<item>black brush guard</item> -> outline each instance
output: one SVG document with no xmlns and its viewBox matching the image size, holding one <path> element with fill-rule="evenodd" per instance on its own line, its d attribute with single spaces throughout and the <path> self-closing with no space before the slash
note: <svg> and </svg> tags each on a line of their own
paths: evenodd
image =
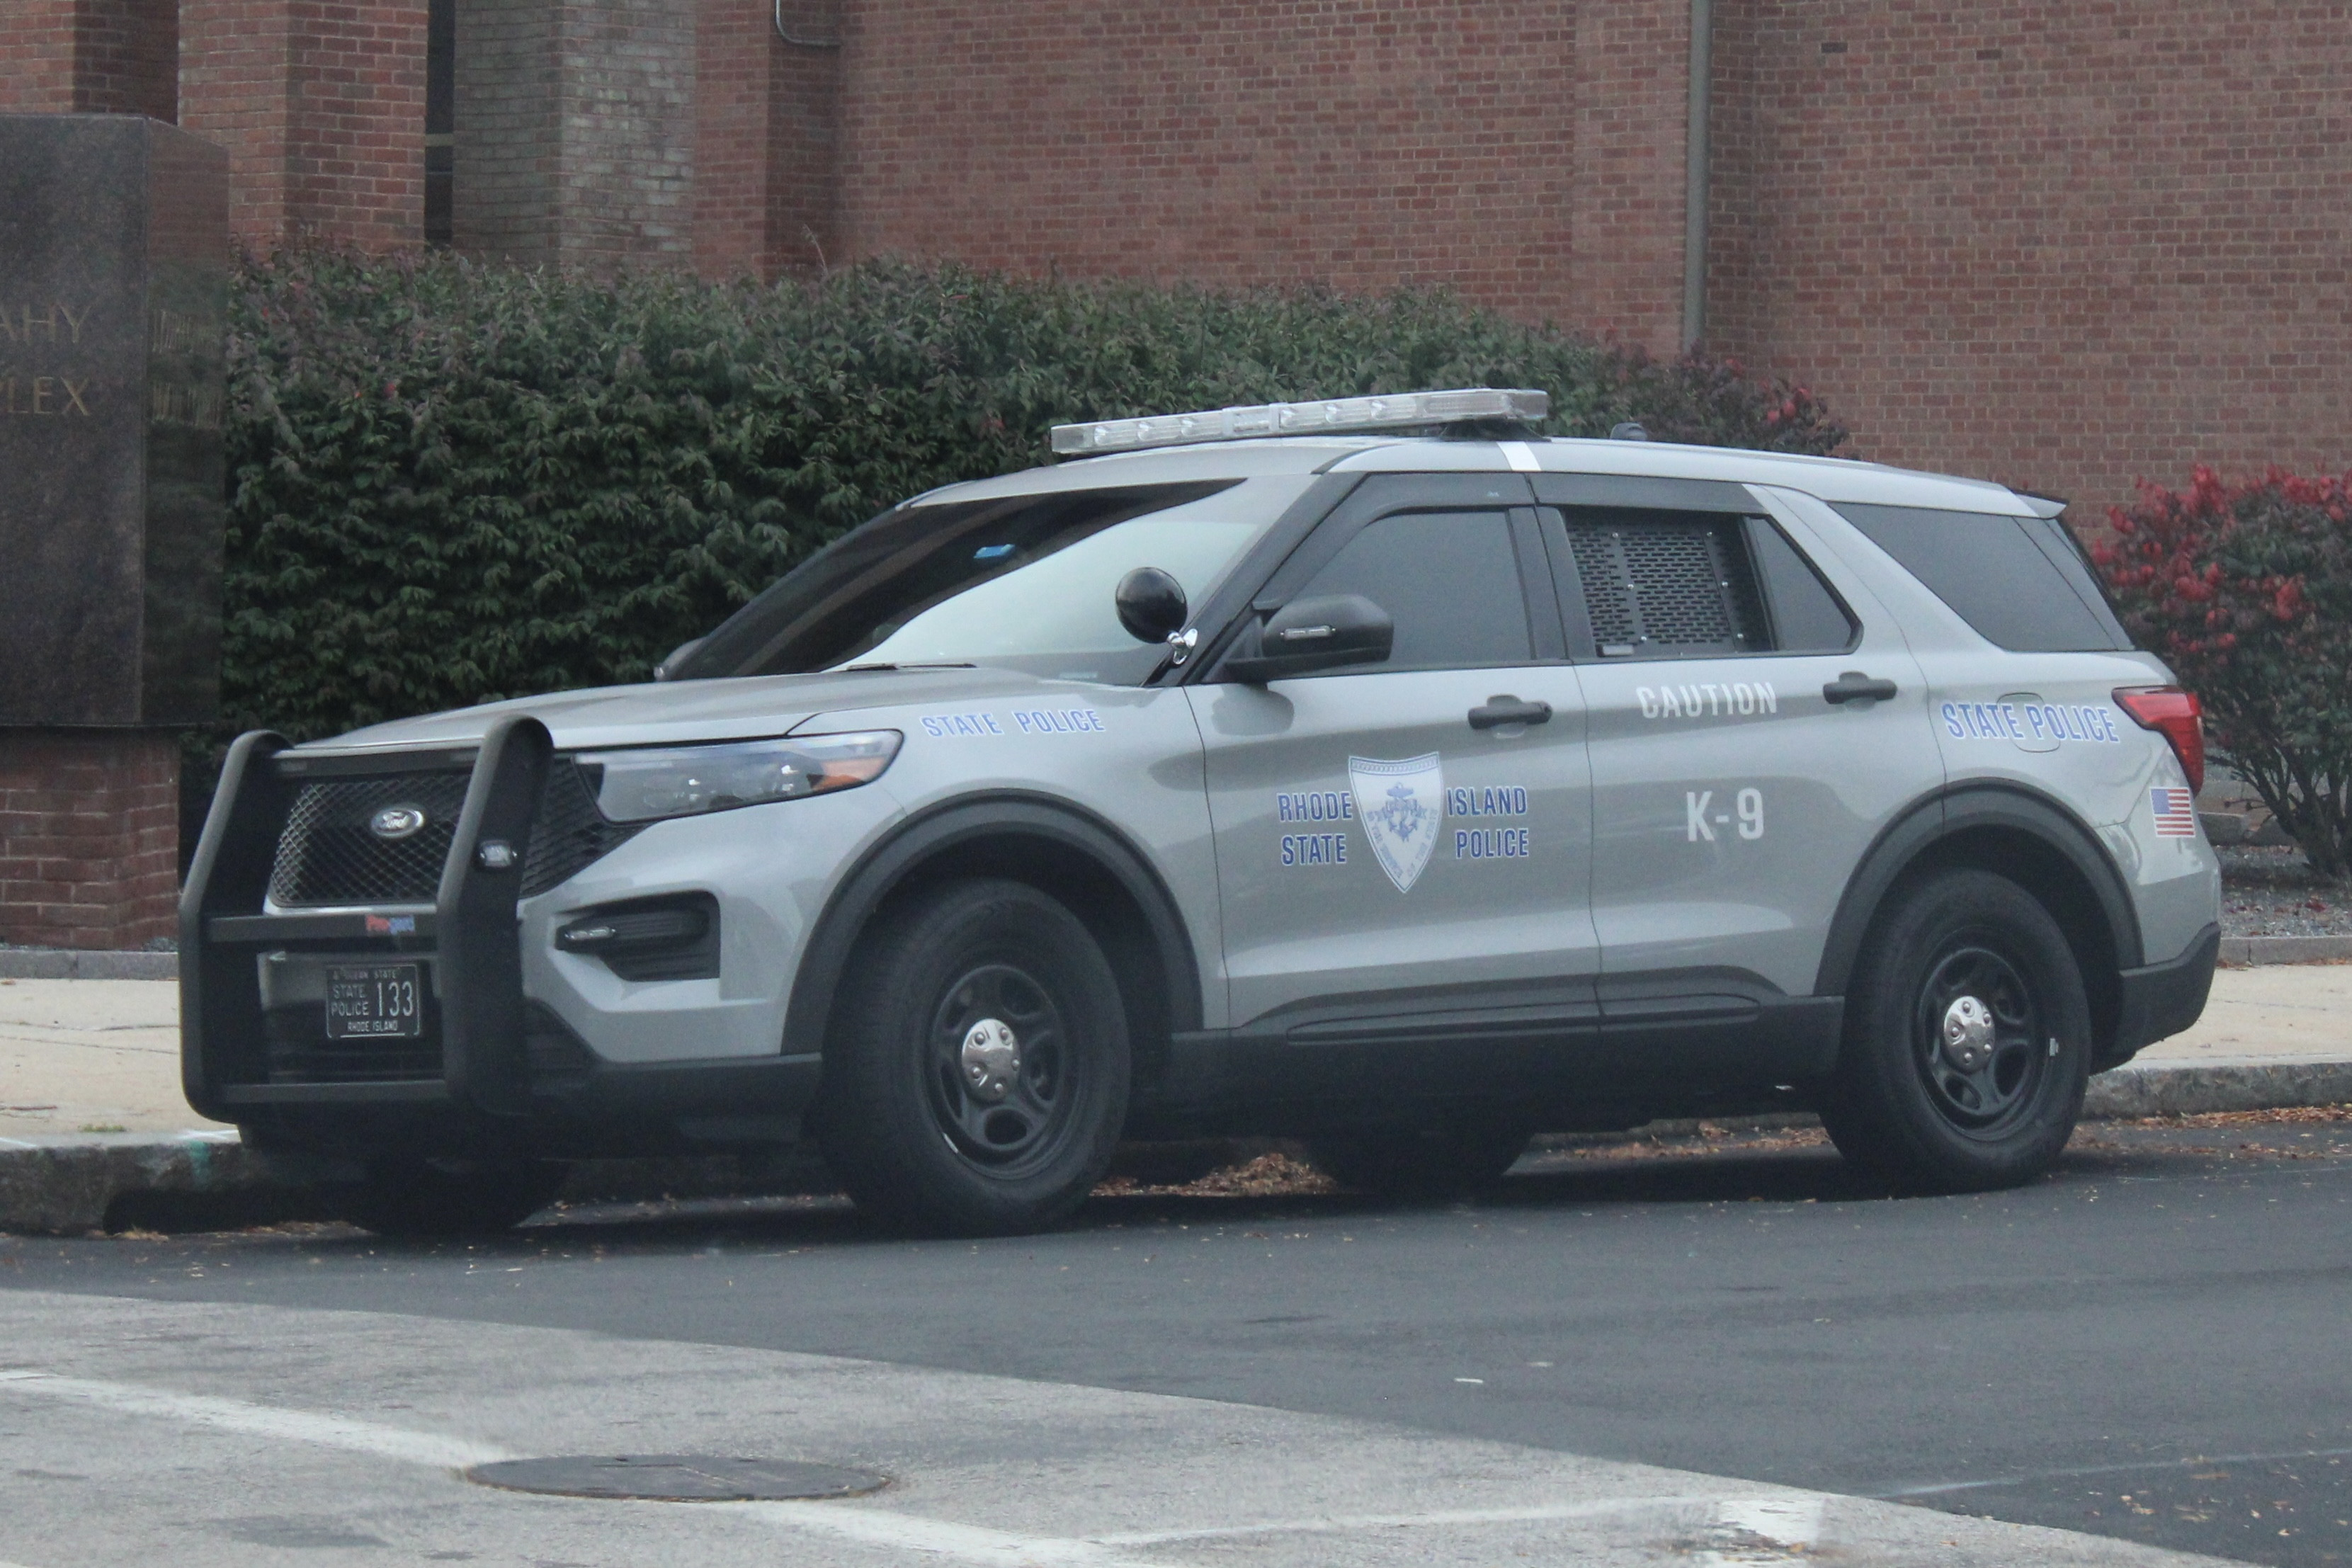
<svg viewBox="0 0 2352 1568">
<path fill-rule="evenodd" d="M 432 908 L 400 910 L 394 918 L 365 910 L 268 913 L 264 902 L 295 785 L 272 764 L 288 742 L 270 731 L 247 732 L 231 745 L 179 907 L 184 1092 L 199 1114 L 222 1121 L 252 1121 L 277 1106 L 438 1106 L 471 1119 L 518 1120 L 530 1113 L 531 1087 L 517 910 L 530 837 L 553 751 L 548 730 L 536 719 L 514 714 L 497 721 L 479 742 Z M 324 953 L 362 961 L 421 961 L 433 966 L 439 1000 L 441 1076 L 379 1081 L 272 1082 L 257 959 L 271 951 Z M 502 841 L 510 850 L 498 864 L 483 864 L 480 846 Z"/>
</svg>

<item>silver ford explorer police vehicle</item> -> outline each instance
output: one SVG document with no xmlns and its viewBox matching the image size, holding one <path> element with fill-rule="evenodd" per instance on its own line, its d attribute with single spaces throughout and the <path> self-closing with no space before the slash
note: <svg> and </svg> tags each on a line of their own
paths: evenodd
<svg viewBox="0 0 2352 1568">
<path fill-rule="evenodd" d="M 811 1136 L 857 1203 L 903 1226 L 970 1234 L 1049 1226 L 1087 1195 L 1122 1139 L 1257 1132 L 1302 1136 L 1340 1179 L 1379 1191 L 1433 1190 L 1498 1176 L 1538 1131 L 1624 1128 L 1658 1116 L 1815 1107 L 1845 1157 L 1906 1190 L 1984 1188 L 2033 1178 L 2067 1142 L 2087 1079 L 2199 1016 L 2218 952 L 2219 869 L 2192 808 L 2204 761 L 2198 704 L 2122 629 L 2053 503 L 1990 484 L 1840 460 L 1639 442 L 1532 438 L 1544 395 L 1481 389 L 1223 410 L 1057 428 L 1058 466 L 919 495 L 835 542 L 665 664 L 658 683 L 512 700 L 292 746 L 259 731 L 233 746 L 182 906 L 186 1095 L 257 1145 L 339 1160 L 364 1223 L 415 1233 L 512 1224 L 545 1201 L 570 1159 L 775 1148 Z"/>
</svg>

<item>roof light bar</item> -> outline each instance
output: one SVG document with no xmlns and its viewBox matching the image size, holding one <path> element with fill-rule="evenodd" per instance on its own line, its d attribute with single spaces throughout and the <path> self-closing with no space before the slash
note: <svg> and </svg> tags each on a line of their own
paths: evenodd
<svg viewBox="0 0 2352 1568">
<path fill-rule="evenodd" d="M 1281 403 L 1053 426 L 1052 449 L 1058 455 L 1086 455 L 1187 444 L 1273 437 L 1365 433 L 1383 429 L 1494 420 L 1538 421 L 1549 414 L 1549 394 L 1535 389 L 1494 389 L 1483 387 L 1398 394 L 1312 402 Z"/>
</svg>

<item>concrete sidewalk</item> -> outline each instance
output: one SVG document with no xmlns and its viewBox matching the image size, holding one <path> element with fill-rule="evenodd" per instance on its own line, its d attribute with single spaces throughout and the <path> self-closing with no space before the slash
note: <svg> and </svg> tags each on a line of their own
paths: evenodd
<svg viewBox="0 0 2352 1568">
<path fill-rule="evenodd" d="M 203 1120 L 186 1106 L 179 1087 L 176 983 L 152 980 L 0 979 L 0 1229 L 77 1229 L 97 1224 L 122 1194 L 152 1190 L 202 1192 L 276 1181 L 265 1163 L 236 1144 L 234 1130 Z M 2147 1049 L 2134 1063 L 2094 1079 L 2085 1115 L 2113 1117 L 2352 1101 L 2352 963 L 2226 969 L 2217 973 L 2211 1001 L 2196 1029 Z"/>
<path fill-rule="evenodd" d="M 188 1109 L 179 1085 L 176 984 L 132 980 L 0 980 L 0 1138 L 24 1140 L 99 1133 L 154 1133 L 220 1130 Z M 2151 1047 L 2127 1069 L 2352 1064 L 2352 963 L 2223 970 L 2217 974 L 2211 1002 L 2195 1029 Z"/>
</svg>

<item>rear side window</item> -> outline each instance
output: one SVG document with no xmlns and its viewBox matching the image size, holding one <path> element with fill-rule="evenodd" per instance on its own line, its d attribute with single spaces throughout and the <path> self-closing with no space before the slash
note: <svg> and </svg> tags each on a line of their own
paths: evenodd
<svg viewBox="0 0 2352 1568">
<path fill-rule="evenodd" d="M 1843 653 L 1853 647 L 1859 626 L 1853 616 L 1801 552 L 1769 520 L 1752 517 L 1747 520 L 1747 538 L 1771 624 L 1773 651 L 1790 654 Z"/>
<path fill-rule="evenodd" d="M 1533 658 L 1528 612 L 1507 517 L 1500 511 L 1394 514 L 1378 519 L 1362 528 L 1291 597 L 1359 594 L 1383 608 L 1392 618 L 1396 633 L 1391 658 L 1375 668 L 1384 671 L 1526 664 Z"/>
<path fill-rule="evenodd" d="M 1567 516 L 1568 538 L 1596 652 L 1603 658 L 1717 656 L 1765 650 L 1770 640 L 1743 538 L 1740 520 L 1700 514 L 1620 514 L 1580 510 Z"/>
<path fill-rule="evenodd" d="M 1561 526 L 1576 584 L 1563 594 L 1572 611 L 1580 609 L 1591 653 L 1600 659 L 1707 658 L 1754 654 L 1842 652 L 1852 647 L 1859 625 L 1811 563 L 1768 519 L 1692 512 L 1579 508 L 1545 513 L 1547 531 Z M 1549 531 L 1558 556 L 1562 535 Z"/>
<path fill-rule="evenodd" d="M 1986 639 L 2010 651 L 2107 651 L 2131 647 L 2077 551 L 2050 532 L 2060 525 L 2042 520 L 1937 510 L 1840 503 L 1835 510 L 1915 575 Z"/>
</svg>

